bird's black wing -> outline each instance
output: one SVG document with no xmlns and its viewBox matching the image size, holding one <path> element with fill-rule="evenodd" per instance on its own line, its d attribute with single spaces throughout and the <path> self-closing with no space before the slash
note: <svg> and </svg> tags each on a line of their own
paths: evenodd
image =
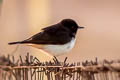
<svg viewBox="0 0 120 80">
<path fill-rule="evenodd" d="M 70 41 L 71 39 L 71 38 L 66 28 L 63 27 L 62 29 L 61 25 L 57 24 L 58 25 L 54 25 L 46 28 L 41 29 L 44 31 L 39 33 L 35 35 L 34 35 L 30 38 L 21 42 L 21 43 L 25 43 L 40 44 L 64 44 Z"/>
</svg>

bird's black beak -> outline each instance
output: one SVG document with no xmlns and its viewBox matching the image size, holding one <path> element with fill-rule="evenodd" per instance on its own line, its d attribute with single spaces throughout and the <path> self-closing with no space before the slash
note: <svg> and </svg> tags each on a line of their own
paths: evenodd
<svg viewBox="0 0 120 80">
<path fill-rule="evenodd" d="M 82 27 L 78 26 L 78 29 L 83 29 L 85 27 Z"/>
</svg>

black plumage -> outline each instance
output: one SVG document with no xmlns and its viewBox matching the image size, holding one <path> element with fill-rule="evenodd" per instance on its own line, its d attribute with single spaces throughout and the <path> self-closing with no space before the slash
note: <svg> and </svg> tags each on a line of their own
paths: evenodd
<svg viewBox="0 0 120 80">
<path fill-rule="evenodd" d="M 65 19 L 63 20 L 57 24 L 47 27 L 42 29 L 42 32 L 40 32 L 34 35 L 28 39 L 22 41 L 7 43 L 11 45 L 14 44 L 51 44 L 55 45 L 59 44 L 60 45 L 70 42 L 73 37 L 75 37 L 75 35 L 77 31 L 78 28 L 85 28 L 83 27 L 79 27 L 75 21 L 71 19 Z"/>
</svg>

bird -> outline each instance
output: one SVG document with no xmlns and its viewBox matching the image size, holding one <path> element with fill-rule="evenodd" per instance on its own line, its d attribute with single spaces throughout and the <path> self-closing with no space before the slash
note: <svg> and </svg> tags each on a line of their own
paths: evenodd
<svg viewBox="0 0 120 80">
<path fill-rule="evenodd" d="M 41 29 L 41 32 L 38 33 L 29 38 L 22 41 L 13 42 L 7 43 L 10 45 L 19 44 L 23 44 L 34 47 L 40 49 L 41 49 L 49 54 L 53 56 L 59 56 L 65 53 L 67 53 L 74 47 L 76 39 L 76 34 L 78 30 L 78 29 L 82 29 L 85 27 L 78 26 L 78 25 L 75 20 L 71 19 L 64 19 L 62 20 L 56 24 L 46 27 Z"/>
</svg>

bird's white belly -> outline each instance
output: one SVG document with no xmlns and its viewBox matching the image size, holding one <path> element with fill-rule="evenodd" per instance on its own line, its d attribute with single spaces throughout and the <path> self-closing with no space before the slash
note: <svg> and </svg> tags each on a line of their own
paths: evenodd
<svg viewBox="0 0 120 80">
<path fill-rule="evenodd" d="M 46 45 L 32 44 L 26 44 L 28 45 L 36 48 L 41 49 L 45 51 L 54 56 L 58 56 L 67 52 L 71 50 L 74 46 L 75 42 L 75 38 L 72 38 L 71 41 L 63 45 Z"/>
<path fill-rule="evenodd" d="M 63 45 L 46 45 L 43 47 L 43 51 L 44 50 L 55 56 L 58 56 L 69 51 L 73 48 L 75 43 L 75 39 L 73 37 L 72 40 L 69 42 Z"/>
</svg>

